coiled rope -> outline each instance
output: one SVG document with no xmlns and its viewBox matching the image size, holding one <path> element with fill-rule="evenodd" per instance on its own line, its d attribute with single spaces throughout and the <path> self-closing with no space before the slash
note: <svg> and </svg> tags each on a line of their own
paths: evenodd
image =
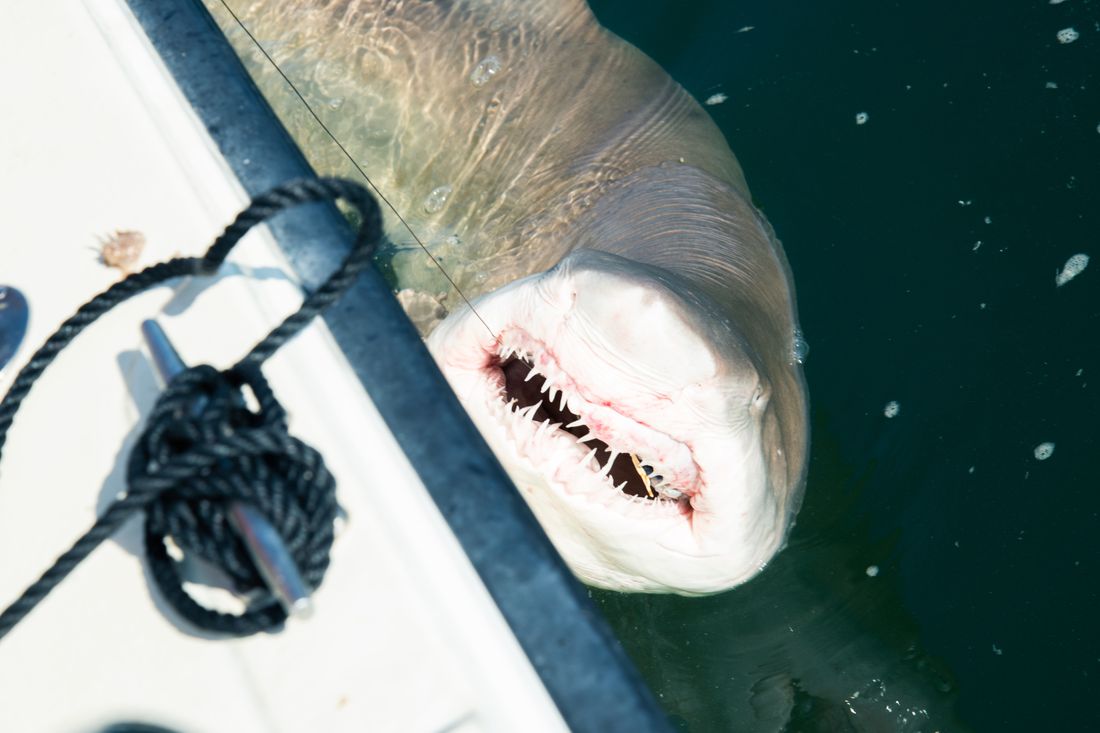
<svg viewBox="0 0 1100 733">
<path fill-rule="evenodd" d="M 175 377 L 155 405 L 126 467 L 127 492 L 107 508 L 94 525 L 0 616 L 0 640 L 102 542 L 136 514 L 145 513 L 145 542 L 152 578 L 163 597 L 186 621 L 206 630 L 238 636 L 278 627 L 287 614 L 267 588 L 228 520 L 227 507 L 232 500 L 247 503 L 261 512 L 277 528 L 309 586 L 318 587 L 328 566 L 336 510 L 335 485 L 319 453 L 287 433 L 286 414 L 262 374 L 261 364 L 349 288 L 361 271 L 368 266 L 381 238 L 381 215 L 375 199 L 360 185 L 339 178 L 293 180 L 255 198 L 214 242 L 203 257 L 178 258 L 149 267 L 122 280 L 81 307 L 50 336 L 19 373 L 0 405 L 0 456 L 16 413 L 38 378 L 72 340 L 111 308 L 156 284 L 181 276 L 209 276 L 216 272 L 236 243 L 255 225 L 288 208 L 304 203 L 342 199 L 359 211 L 361 222 L 353 247 L 340 268 L 234 366 L 222 372 L 207 366 L 194 366 Z M 199 606 L 183 588 L 177 562 L 170 557 L 165 543 L 168 538 L 182 551 L 216 565 L 233 581 L 235 590 L 249 597 L 245 611 L 238 616 Z M 259 409 L 248 409 L 244 391 L 251 392 Z"/>
</svg>

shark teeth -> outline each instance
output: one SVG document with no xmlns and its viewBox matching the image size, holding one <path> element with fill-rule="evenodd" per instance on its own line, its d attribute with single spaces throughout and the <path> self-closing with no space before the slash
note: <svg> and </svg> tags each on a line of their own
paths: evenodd
<svg viewBox="0 0 1100 733">
<path fill-rule="evenodd" d="M 597 452 L 596 448 L 592 448 L 584 458 L 579 465 L 586 467 L 594 458 Z"/>
<path fill-rule="evenodd" d="M 612 482 L 611 474 L 616 458 L 629 451 L 623 445 L 616 448 L 590 428 L 585 416 L 592 408 L 571 387 L 571 379 L 547 358 L 535 358 L 528 350 L 502 345 L 496 354 L 503 362 L 515 357 L 523 360 L 531 366 L 523 381 L 527 384 L 537 376 L 543 379 L 539 392 L 543 399 L 532 405 L 521 407 L 515 398 L 508 398 L 502 387 L 497 392 L 491 408 L 499 425 L 504 426 L 507 439 L 524 460 L 535 465 L 553 481 L 560 484 L 567 493 L 588 495 L 605 504 L 618 498 L 638 507 L 667 508 L 678 506 L 689 493 L 664 481 L 663 476 L 675 474 L 672 466 L 634 454 L 638 467 L 645 471 L 653 495 L 640 497 L 623 492 L 628 481 Z M 589 432 L 579 438 L 565 431 L 561 422 L 535 418 L 536 413 L 547 402 L 561 410 L 567 410 L 581 417 L 563 426 L 569 429 L 589 426 Z M 586 444 L 598 440 L 608 446 L 609 456 L 602 466 L 597 456 L 600 449 Z"/>
<path fill-rule="evenodd" d="M 499 401 L 501 422 L 507 421 L 510 428 L 507 432 L 514 447 L 527 459 L 545 456 L 541 461 L 541 468 L 550 476 L 564 475 L 562 483 L 569 484 L 578 493 L 586 494 L 599 493 L 599 487 L 612 488 L 619 497 L 639 506 L 667 505 L 676 503 L 687 494 L 671 486 L 660 484 L 660 474 L 653 474 L 657 470 L 649 461 L 640 463 L 652 477 L 650 481 L 659 501 L 652 498 L 634 496 L 622 493 L 627 481 L 614 484 L 609 475 L 615 460 L 624 452 L 612 449 L 606 462 L 601 466 L 597 458 L 598 448 L 586 446 L 584 442 L 597 439 L 592 432 L 572 440 L 573 449 L 562 445 L 564 436 L 573 437 L 559 430 L 563 424 L 546 419 L 538 420 L 532 418 L 541 403 L 519 409 L 516 399 L 506 401 Z M 576 446 L 588 449 L 582 454 L 576 450 Z"/>
</svg>

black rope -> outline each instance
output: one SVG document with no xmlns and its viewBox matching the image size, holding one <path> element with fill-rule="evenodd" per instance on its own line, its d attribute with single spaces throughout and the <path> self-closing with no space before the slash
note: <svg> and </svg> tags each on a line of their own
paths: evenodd
<svg viewBox="0 0 1100 733">
<path fill-rule="evenodd" d="M 0 405 L 0 456 L 14 417 L 34 384 L 62 350 L 90 324 L 118 304 L 158 283 L 181 276 L 214 274 L 238 241 L 255 225 L 288 208 L 308 202 L 343 199 L 359 211 L 361 224 L 353 247 L 340 268 L 234 366 L 220 372 L 208 366 L 192 367 L 175 377 L 157 401 L 127 465 L 127 492 L 107 508 L 94 525 L 0 616 L 0 640 L 105 539 L 137 513 L 145 513 L 145 542 L 152 576 L 162 596 L 184 619 L 201 628 L 237 636 L 275 628 L 287 615 L 268 590 L 228 520 L 228 503 L 241 501 L 258 509 L 278 529 L 308 585 L 318 587 L 328 566 L 336 510 L 334 482 L 318 452 L 287 434 L 286 415 L 259 369 L 263 361 L 343 294 L 369 262 L 381 238 L 381 215 L 375 199 L 358 183 L 327 178 L 290 181 L 260 196 L 231 223 L 201 258 L 179 258 L 152 266 L 122 280 L 81 307 L 50 336 L 18 374 Z M 215 612 L 197 604 L 183 588 L 178 563 L 170 557 L 166 544 L 168 538 L 184 553 L 216 565 L 233 581 L 234 589 L 250 598 L 242 615 Z M 249 410 L 243 392 L 249 390 L 259 407 Z"/>
</svg>

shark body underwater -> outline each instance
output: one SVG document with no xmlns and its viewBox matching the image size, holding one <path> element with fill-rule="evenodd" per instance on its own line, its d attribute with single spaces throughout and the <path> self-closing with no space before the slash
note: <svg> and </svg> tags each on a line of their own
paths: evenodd
<svg viewBox="0 0 1100 733">
<path fill-rule="evenodd" d="M 438 295 L 443 322 L 418 322 L 441 369 L 560 553 L 582 581 L 620 591 L 709 594 L 735 587 L 757 574 L 782 546 L 802 498 L 808 445 L 807 396 L 797 347 L 799 336 L 792 280 L 784 252 L 764 216 L 753 206 L 741 169 L 719 130 L 696 101 L 645 54 L 601 27 L 583 0 L 323 1 L 256 0 L 239 16 L 473 304 Z M 319 172 L 348 173 L 347 163 L 268 64 L 237 35 L 254 76 Z M 398 288 L 420 296 L 440 291 L 429 267 L 405 266 L 408 237 L 397 219 L 387 222 Z"/>
</svg>

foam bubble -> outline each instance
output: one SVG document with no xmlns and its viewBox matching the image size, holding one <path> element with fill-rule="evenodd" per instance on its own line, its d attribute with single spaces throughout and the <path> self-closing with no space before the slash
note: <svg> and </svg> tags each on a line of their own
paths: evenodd
<svg viewBox="0 0 1100 733">
<path fill-rule="evenodd" d="M 1056 35 L 1058 41 L 1063 44 L 1068 44 L 1075 41 L 1079 38 L 1079 34 L 1072 26 L 1058 31 Z"/>
<path fill-rule="evenodd" d="M 1051 457 L 1055 448 L 1055 443 L 1051 442 L 1044 442 L 1034 448 L 1034 455 L 1037 460 L 1045 460 Z"/>
<path fill-rule="evenodd" d="M 808 355 L 810 347 L 800 330 L 795 330 L 791 355 L 793 362 L 800 364 L 804 362 Z"/>
<path fill-rule="evenodd" d="M 501 62 L 496 56 L 490 55 L 477 64 L 477 65 L 471 73 L 469 78 L 475 87 L 483 86 L 486 83 L 496 74 L 501 70 Z"/>
<path fill-rule="evenodd" d="M 449 196 L 452 192 L 452 187 L 449 185 L 442 185 L 432 190 L 424 200 L 423 207 L 427 213 L 432 214 L 439 212 L 445 205 Z"/>
<path fill-rule="evenodd" d="M 1083 272 L 1086 268 L 1089 261 L 1089 255 L 1080 253 L 1072 256 L 1068 259 L 1061 271 L 1056 274 L 1056 286 L 1060 287 L 1068 282 Z"/>
</svg>

